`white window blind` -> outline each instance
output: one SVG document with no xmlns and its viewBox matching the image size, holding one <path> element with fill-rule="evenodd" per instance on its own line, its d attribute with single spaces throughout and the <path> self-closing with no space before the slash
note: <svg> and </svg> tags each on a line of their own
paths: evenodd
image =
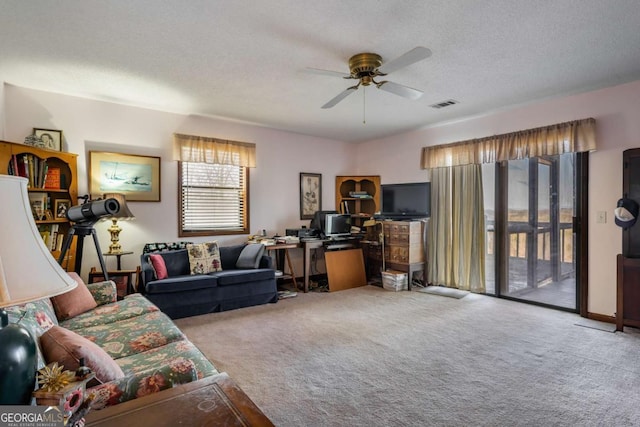
<svg viewBox="0 0 640 427">
<path fill-rule="evenodd" d="M 180 196 L 181 200 L 180 209 L 180 236 L 246 233 L 248 229 L 247 174 L 245 167 L 219 164 L 186 162 L 182 161 L 180 169 Z"/>
</svg>

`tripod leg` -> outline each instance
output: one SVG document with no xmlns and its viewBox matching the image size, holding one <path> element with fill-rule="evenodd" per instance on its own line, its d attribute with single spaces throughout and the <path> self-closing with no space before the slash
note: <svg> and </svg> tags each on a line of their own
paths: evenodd
<svg viewBox="0 0 640 427">
<path fill-rule="evenodd" d="M 75 263 L 75 267 L 74 271 L 79 275 L 81 275 L 81 271 L 83 254 L 83 249 L 84 237 L 86 237 L 86 234 L 79 233 L 78 236 L 76 247 Z"/>
<path fill-rule="evenodd" d="M 61 251 L 61 253 L 59 257 L 58 262 L 62 267 L 64 260 L 64 259 L 70 247 L 71 243 L 73 240 L 73 236 L 75 235 L 75 231 L 74 228 L 70 228 L 67 234 L 64 239 L 63 244 Z"/>
<path fill-rule="evenodd" d="M 109 280 L 105 262 L 100 249 L 96 231 L 93 227 L 91 231 L 96 249 L 96 251 L 99 261 L 103 273 L 104 281 Z"/>
</svg>

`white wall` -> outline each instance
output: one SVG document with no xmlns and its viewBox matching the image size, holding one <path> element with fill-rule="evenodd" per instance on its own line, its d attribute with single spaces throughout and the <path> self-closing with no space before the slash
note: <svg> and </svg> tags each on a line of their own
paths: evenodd
<svg viewBox="0 0 640 427">
<path fill-rule="evenodd" d="M 543 126 L 578 119 L 592 117 L 596 119 L 598 150 L 590 155 L 589 204 L 588 216 L 589 230 L 589 297 L 588 308 L 590 312 L 614 317 L 616 309 L 616 256 L 622 249 L 622 231 L 613 223 L 613 210 L 622 192 L 622 152 L 626 149 L 640 147 L 640 81 L 623 85 L 523 106 L 457 122 L 423 129 L 392 137 L 359 144 L 357 156 L 357 171 L 361 174 L 374 172 L 381 175 L 383 183 L 422 181 L 426 179 L 426 173 L 419 167 L 421 147 L 448 143 Z M 607 223 L 602 224 L 595 222 L 597 211 L 607 211 Z"/>
<path fill-rule="evenodd" d="M 1 140 L 7 139 L 5 137 L 5 113 L 6 109 L 5 104 L 5 95 L 4 97 L 5 86 L 4 84 L 0 84 L 0 139 Z M 3 81 L 0 78 L 0 83 Z"/>
<path fill-rule="evenodd" d="M 34 127 L 64 130 L 64 151 L 78 154 L 78 183 L 80 195 L 88 193 L 87 164 L 89 150 L 161 156 L 161 202 L 130 202 L 130 208 L 136 217 L 136 221 L 122 222 L 121 243 L 124 249 L 135 251 L 134 255 L 124 256 L 121 261 L 125 269 L 136 268 L 144 242 L 177 241 L 177 163 L 172 160 L 172 136 L 174 132 L 207 136 L 256 143 L 257 167 L 250 172 L 250 230 L 252 234 L 265 228 L 269 235 L 284 233 L 285 229 L 308 225 L 309 220 L 299 220 L 299 172 L 322 173 L 322 203 L 324 207 L 333 207 L 335 203 L 334 192 L 336 175 L 352 174 L 351 163 L 356 146 L 339 141 L 316 138 L 255 126 L 201 117 L 167 113 L 5 85 L 6 125 L 5 140 L 21 143 Z M 99 266 L 92 242 L 86 240 L 83 258 L 83 278 L 91 266 Z M 106 250 L 110 242 L 107 230 L 110 221 L 95 224 L 102 250 Z M 232 244 L 246 241 L 247 235 L 215 237 L 222 244 Z M 108 269 L 115 269 L 115 261 L 107 259 Z M 207 241 L 212 237 L 189 240 Z"/>
</svg>

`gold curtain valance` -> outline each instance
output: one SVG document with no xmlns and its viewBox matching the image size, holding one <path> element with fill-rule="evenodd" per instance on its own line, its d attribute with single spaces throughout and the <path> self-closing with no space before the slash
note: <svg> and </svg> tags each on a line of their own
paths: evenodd
<svg viewBox="0 0 640 427">
<path fill-rule="evenodd" d="M 198 163 L 204 163 L 221 164 L 253 168 L 256 166 L 255 143 L 249 143 L 198 136 L 189 135 L 174 133 L 174 160 Z"/>
<path fill-rule="evenodd" d="M 493 163 L 505 160 L 513 160 L 534 157 L 555 155 L 572 152 L 594 151 L 596 147 L 595 134 L 595 119 L 590 118 L 499 135 L 442 145 L 427 147 L 423 147 L 422 151 L 421 168 L 426 169 L 456 166 L 470 164 Z"/>
</svg>

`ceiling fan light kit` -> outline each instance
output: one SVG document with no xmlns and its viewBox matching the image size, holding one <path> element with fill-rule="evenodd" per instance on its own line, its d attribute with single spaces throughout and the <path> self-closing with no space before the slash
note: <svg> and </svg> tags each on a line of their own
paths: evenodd
<svg viewBox="0 0 640 427">
<path fill-rule="evenodd" d="M 431 51 L 423 47 L 417 47 L 389 62 L 383 63 L 381 55 L 373 53 L 360 53 L 352 56 L 349 60 L 349 66 L 350 74 L 346 75 L 342 73 L 325 70 L 311 69 L 312 71 L 323 74 L 339 76 L 345 79 L 353 79 L 358 80 L 357 84 L 346 89 L 322 106 L 323 109 L 331 108 L 341 101 L 361 86 L 368 86 L 373 84 L 378 88 L 402 97 L 414 100 L 420 98 L 423 93 L 422 91 L 389 81 L 384 81 L 378 82 L 373 79 L 379 76 L 385 76 L 392 72 L 410 65 L 427 58 L 431 55 Z"/>
</svg>

